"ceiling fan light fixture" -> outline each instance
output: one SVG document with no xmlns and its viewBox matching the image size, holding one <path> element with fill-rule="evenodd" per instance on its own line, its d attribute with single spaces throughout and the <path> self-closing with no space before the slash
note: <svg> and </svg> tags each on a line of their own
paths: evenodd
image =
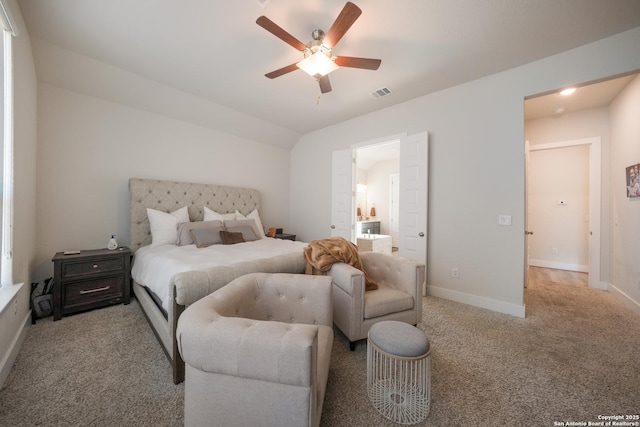
<svg viewBox="0 0 640 427">
<path fill-rule="evenodd" d="M 326 75 L 338 69 L 340 67 L 323 51 L 318 49 L 318 51 L 308 56 L 304 59 L 297 63 L 297 67 L 301 69 L 311 76 L 317 79 Z"/>
<path fill-rule="evenodd" d="M 361 9 L 348 0 L 326 34 L 320 29 L 313 30 L 312 35 L 313 40 L 306 44 L 303 43 L 265 16 L 261 16 L 256 19 L 256 23 L 270 33 L 304 54 L 304 59 L 300 62 L 291 64 L 266 74 L 265 77 L 272 79 L 299 69 L 304 71 L 315 79 L 318 83 L 322 94 L 333 91 L 328 74 L 342 67 L 372 70 L 377 70 L 381 63 L 381 59 L 352 57 L 344 56 L 336 57 L 332 56 L 332 50 L 362 13 Z"/>
</svg>

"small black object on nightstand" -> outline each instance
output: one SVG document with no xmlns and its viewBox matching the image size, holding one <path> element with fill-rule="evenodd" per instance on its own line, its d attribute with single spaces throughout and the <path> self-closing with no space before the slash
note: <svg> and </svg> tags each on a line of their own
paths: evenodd
<svg viewBox="0 0 640 427">
<path fill-rule="evenodd" d="M 290 240 L 295 241 L 296 239 L 296 235 L 294 234 L 283 233 L 279 233 L 274 236 L 274 237 L 278 239 L 286 240 Z"/>
</svg>

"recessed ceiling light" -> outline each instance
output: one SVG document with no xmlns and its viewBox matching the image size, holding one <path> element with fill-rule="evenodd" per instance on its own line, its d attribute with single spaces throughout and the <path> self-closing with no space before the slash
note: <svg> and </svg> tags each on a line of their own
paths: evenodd
<svg viewBox="0 0 640 427">
<path fill-rule="evenodd" d="M 561 95 L 566 96 L 573 94 L 576 90 L 576 88 L 569 88 L 562 90 L 560 93 Z"/>
</svg>

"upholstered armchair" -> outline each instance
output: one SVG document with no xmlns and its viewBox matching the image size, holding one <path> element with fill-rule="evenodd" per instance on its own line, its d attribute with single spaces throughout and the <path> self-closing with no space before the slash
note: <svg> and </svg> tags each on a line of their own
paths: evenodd
<svg viewBox="0 0 640 427">
<path fill-rule="evenodd" d="M 342 263 L 335 263 L 327 274 L 333 279 L 334 323 L 350 341 L 350 350 L 354 350 L 356 341 L 366 338 L 370 327 L 377 322 L 385 320 L 394 320 L 416 325 L 422 320 L 422 290 L 425 279 L 426 265 L 408 259 L 375 252 L 361 252 L 360 256 L 364 270 L 371 279 L 378 283 L 378 289 L 365 292 L 365 280 L 364 273 L 348 264 Z"/>
<path fill-rule="evenodd" d="M 179 318 L 177 329 L 178 348 L 185 362 L 185 426 L 319 426 L 328 376 L 333 337 L 332 286 L 330 277 L 290 274 L 253 273 L 239 277 L 220 289 L 190 305 Z"/>
</svg>

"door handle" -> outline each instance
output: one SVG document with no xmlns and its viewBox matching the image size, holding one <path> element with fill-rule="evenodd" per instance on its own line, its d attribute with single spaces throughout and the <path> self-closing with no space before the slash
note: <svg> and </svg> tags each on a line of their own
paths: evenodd
<svg viewBox="0 0 640 427">
<path fill-rule="evenodd" d="M 532 235 L 535 234 L 531 231 L 529 231 L 525 230 L 525 235 Z"/>
<path fill-rule="evenodd" d="M 424 235 L 424 232 L 420 232 L 418 235 L 420 236 L 418 237 L 424 237 L 425 233 Z"/>
</svg>

